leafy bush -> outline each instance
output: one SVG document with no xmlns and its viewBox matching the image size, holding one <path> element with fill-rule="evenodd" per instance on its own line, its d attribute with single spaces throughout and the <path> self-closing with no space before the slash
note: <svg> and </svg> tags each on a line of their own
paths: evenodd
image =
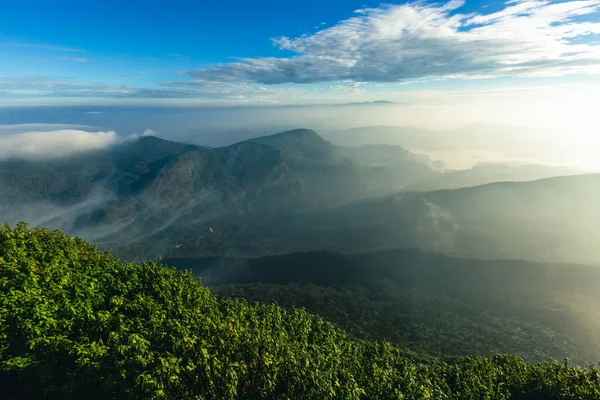
<svg viewBox="0 0 600 400">
<path fill-rule="evenodd" d="M 529 364 L 514 356 L 464 358 L 454 363 L 419 363 L 405 357 L 401 350 L 385 343 L 354 340 L 330 323 L 299 309 L 284 310 L 275 305 L 251 304 L 241 300 L 218 299 L 189 272 L 180 272 L 153 262 L 125 263 L 81 240 L 43 229 L 30 230 L 24 223 L 13 228 L 7 225 L 0 232 L 0 397 L 4 399 L 139 399 L 246 399 L 259 398 L 304 399 L 600 399 L 600 372 L 596 366 L 586 369 L 551 361 L 538 364 Z"/>
</svg>

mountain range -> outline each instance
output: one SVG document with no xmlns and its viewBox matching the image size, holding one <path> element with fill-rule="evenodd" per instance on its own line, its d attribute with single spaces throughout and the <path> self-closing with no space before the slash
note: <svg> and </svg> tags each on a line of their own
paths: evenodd
<svg viewBox="0 0 600 400">
<path fill-rule="evenodd" d="M 428 157 L 413 153 L 395 145 L 336 146 L 309 129 L 297 129 L 216 148 L 174 142 L 151 136 L 131 140 L 104 150 L 44 161 L 9 159 L 0 162 L 0 213 L 2 220 L 14 223 L 23 220 L 35 225 L 57 228 L 99 244 L 126 258 L 210 256 L 229 255 L 259 255 L 326 248 L 348 251 L 364 251 L 386 248 L 417 247 L 465 256 L 519 258 L 560 261 L 600 262 L 600 251 L 595 244 L 600 225 L 596 206 L 600 201 L 600 177 L 596 175 L 566 176 L 533 182 L 491 183 L 500 180 L 531 180 L 557 175 L 573 175 L 579 172 L 568 168 L 497 165 L 456 172 L 439 172 Z"/>
<path fill-rule="evenodd" d="M 559 163 L 568 165 L 583 161 L 581 155 L 584 150 L 578 140 L 564 141 L 565 134 L 556 134 L 543 129 L 516 125 L 474 124 L 457 129 L 436 131 L 418 128 L 395 126 L 369 126 L 338 130 L 328 130 L 323 133 L 324 137 L 336 144 L 353 145 L 379 144 L 398 145 L 411 151 L 425 153 L 434 158 L 443 158 L 450 167 L 464 169 L 490 159 L 509 162 L 516 161 L 523 163 Z M 589 163 L 589 158 L 584 164 Z"/>
<path fill-rule="evenodd" d="M 395 156 L 391 162 L 389 153 L 379 161 L 366 151 L 364 160 L 360 152 L 335 146 L 321 138 L 314 131 L 299 129 L 215 149 L 169 141 L 150 136 L 143 137 L 108 149 L 49 161 L 6 160 L 0 163 L 0 211 L 5 221 L 27 220 L 32 224 L 60 228 L 106 246 L 140 243 L 158 234 L 173 237 L 174 231 L 209 229 L 208 222 L 218 220 L 222 223 L 234 219 L 242 222 L 240 228 L 256 219 L 261 220 L 293 210 L 315 210 L 336 206 L 367 197 L 391 193 L 436 173 L 427 165 L 428 160 L 398 148 L 391 150 Z M 155 242 L 152 247 L 161 248 Z"/>
</svg>

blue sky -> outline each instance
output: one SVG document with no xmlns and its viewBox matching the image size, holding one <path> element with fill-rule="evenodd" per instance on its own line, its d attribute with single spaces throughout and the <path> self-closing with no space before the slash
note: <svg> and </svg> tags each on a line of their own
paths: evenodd
<svg viewBox="0 0 600 400">
<path fill-rule="evenodd" d="M 600 73 L 600 0 L 568 1 L 468 1 L 395 3 L 387 4 L 365 1 L 193 1 L 42 1 L 4 0 L 0 5 L 0 106 L 58 104 L 65 105 L 96 104 L 310 104 L 384 100 L 403 102 L 416 100 L 423 91 L 480 91 L 527 87 L 597 84 Z"/>
</svg>

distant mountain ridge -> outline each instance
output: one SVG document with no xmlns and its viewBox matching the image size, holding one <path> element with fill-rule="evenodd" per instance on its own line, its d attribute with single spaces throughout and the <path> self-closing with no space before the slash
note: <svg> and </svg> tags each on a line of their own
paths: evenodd
<svg viewBox="0 0 600 400">
<path fill-rule="evenodd" d="M 425 191 L 447 189 L 453 189 L 477 186 L 495 182 L 507 182 L 530 181 L 553 177 L 577 175 L 585 174 L 585 171 L 563 166 L 552 166 L 528 164 L 524 165 L 512 165 L 496 163 L 490 163 L 486 164 L 480 164 L 466 170 L 448 171 L 412 185 L 407 188 L 411 190 Z"/>
<path fill-rule="evenodd" d="M 423 160 L 407 152 L 397 152 L 399 160 L 372 164 L 324 140 L 315 131 L 300 129 L 254 139 L 215 149 L 175 142 L 149 136 L 126 142 L 108 149 L 42 162 L 11 160 L 0 162 L 0 214 L 8 221 L 26 220 L 35 225 L 55 227 L 107 246 L 134 247 L 141 243 L 146 250 L 151 242 L 152 253 L 136 248 L 144 255 L 160 254 L 178 238 L 191 231 L 207 229 L 209 221 L 230 221 L 225 224 L 236 228 L 218 230 L 234 236 L 260 220 L 291 212 L 310 212 L 396 191 L 410 184 L 435 174 Z"/>
<path fill-rule="evenodd" d="M 566 132 L 560 135 L 555 132 L 529 126 L 489 124 L 472 124 L 461 128 L 446 130 L 434 130 L 404 126 L 368 126 L 338 130 L 330 130 L 323 133 L 325 138 L 335 144 L 347 146 L 358 146 L 372 144 L 398 145 L 412 152 L 427 153 L 431 158 L 440 159 L 453 168 L 463 169 L 471 167 L 479 162 L 493 160 L 511 162 L 570 165 L 582 165 L 589 169 L 596 164 L 580 140 L 564 140 Z"/>
<path fill-rule="evenodd" d="M 315 248 L 314 243 L 319 243 L 320 248 L 348 251 L 364 251 L 402 247 L 418 247 L 463 257 L 496 258 L 515 258 L 549 262 L 575 262 L 589 264 L 600 264 L 600 173 L 549 178 L 527 182 L 501 182 L 466 188 L 441 190 L 426 192 L 403 192 L 388 196 L 361 201 L 331 210 L 275 221 L 261 230 L 266 237 L 274 248 L 285 248 L 291 251 L 301 251 Z"/>
</svg>

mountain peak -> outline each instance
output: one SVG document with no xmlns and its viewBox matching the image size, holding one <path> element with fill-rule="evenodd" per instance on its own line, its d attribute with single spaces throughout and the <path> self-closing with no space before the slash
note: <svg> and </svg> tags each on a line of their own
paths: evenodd
<svg viewBox="0 0 600 400">
<path fill-rule="evenodd" d="M 187 150 L 198 147 L 196 146 L 172 141 L 153 136 L 143 136 L 124 143 L 116 149 L 117 154 L 121 154 L 128 157 L 152 160 L 162 158 L 181 153 Z"/>
<path fill-rule="evenodd" d="M 315 136 L 320 138 L 320 137 L 315 131 L 310 129 L 298 128 L 299 129 L 295 129 L 282 132 L 275 134 L 269 136 L 272 137 L 303 137 L 310 136 L 315 137 Z"/>
<path fill-rule="evenodd" d="M 168 143 L 171 141 L 154 136 L 147 135 L 143 136 L 125 139 L 122 143 L 122 147 L 130 147 L 151 146 L 160 145 L 163 143 Z"/>
<path fill-rule="evenodd" d="M 171 145 L 176 143 L 179 145 L 183 144 L 182 143 L 176 142 L 169 140 L 150 135 L 145 135 L 134 139 L 133 139 L 131 143 L 135 143 L 139 145 Z"/>
<path fill-rule="evenodd" d="M 313 160 L 324 160 L 330 158 L 333 150 L 333 145 L 324 139 L 314 131 L 309 129 L 294 129 L 268 136 L 251 139 L 252 142 L 264 144 L 275 148 L 296 158 L 305 158 Z"/>
<path fill-rule="evenodd" d="M 252 141 L 259 142 L 269 144 L 268 142 L 282 141 L 282 140 L 291 141 L 301 141 L 305 143 L 311 142 L 316 143 L 326 143 L 328 142 L 313 130 L 307 129 L 294 129 L 286 131 L 267 136 L 259 137 L 250 140 Z"/>
</svg>

